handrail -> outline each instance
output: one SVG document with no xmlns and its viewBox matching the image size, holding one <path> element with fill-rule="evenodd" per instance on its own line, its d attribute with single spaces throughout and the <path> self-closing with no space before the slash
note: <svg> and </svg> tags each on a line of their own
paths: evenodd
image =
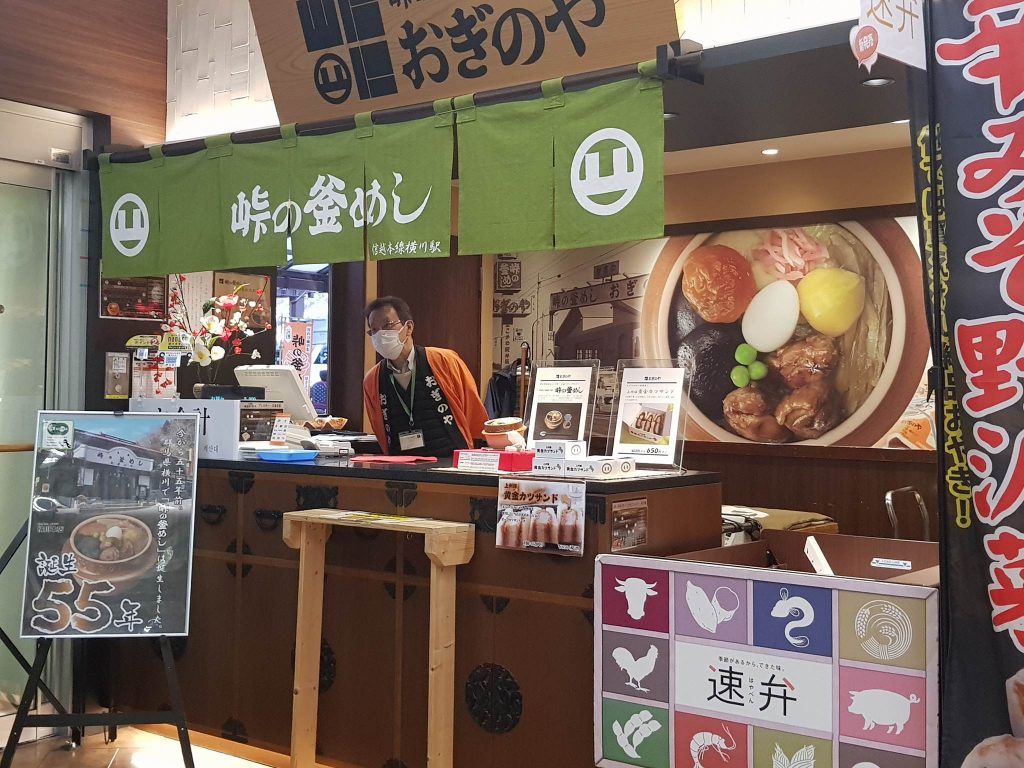
<svg viewBox="0 0 1024 768">
<path fill-rule="evenodd" d="M 0 453 L 32 452 L 34 449 L 34 445 L 30 443 L 17 443 L 15 444 L 0 444 Z"/>
</svg>

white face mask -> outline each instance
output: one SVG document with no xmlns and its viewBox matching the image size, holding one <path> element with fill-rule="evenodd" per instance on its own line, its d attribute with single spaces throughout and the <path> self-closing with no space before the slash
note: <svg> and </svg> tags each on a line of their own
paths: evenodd
<svg viewBox="0 0 1024 768">
<path fill-rule="evenodd" d="M 381 330 L 374 334 L 371 338 L 372 345 L 377 353 L 386 360 L 393 361 L 401 354 L 405 346 L 404 342 L 400 339 L 401 329 L 395 330 Z"/>
</svg>

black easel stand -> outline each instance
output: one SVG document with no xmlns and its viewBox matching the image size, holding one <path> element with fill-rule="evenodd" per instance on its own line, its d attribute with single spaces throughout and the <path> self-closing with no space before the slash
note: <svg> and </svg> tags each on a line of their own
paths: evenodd
<svg viewBox="0 0 1024 768">
<path fill-rule="evenodd" d="M 23 730 L 27 727 L 76 727 L 133 725 L 170 723 L 176 727 L 185 768 L 195 768 L 185 718 L 182 700 L 169 641 L 166 636 L 159 636 L 159 642 L 170 695 L 171 708 L 170 712 L 104 713 L 89 713 L 30 714 L 29 710 L 40 686 L 40 678 L 53 642 L 50 638 L 37 639 L 35 658 L 6 746 L 0 759 L 0 768 L 10 768 Z"/>
<path fill-rule="evenodd" d="M 0 558 L 0 575 L 4 572 L 20 547 L 27 537 L 28 522 L 25 521 Z M 32 672 L 32 666 L 6 632 L 0 626 L 0 640 L 27 674 Z M 46 698 L 60 714 L 67 714 L 66 710 L 44 681 L 41 678 L 38 682 L 38 688 Z"/>
<path fill-rule="evenodd" d="M 79 745 L 82 728 L 93 726 L 115 727 L 121 725 L 163 724 L 168 723 L 176 727 L 185 767 L 195 768 L 184 713 L 184 709 L 169 640 L 166 636 L 160 636 L 159 641 L 169 692 L 171 707 L 170 712 L 106 713 L 88 714 L 84 712 L 69 713 L 42 679 L 42 672 L 53 642 L 50 638 L 37 638 L 35 660 L 31 665 L 4 630 L 0 627 L 0 640 L 29 675 L 6 746 L 0 758 L 0 768 L 10 768 L 23 730 L 27 727 L 71 727 L 74 743 Z M 28 525 L 26 520 L 0 558 L 0 573 L 4 572 L 18 550 L 27 537 Z M 41 692 L 57 711 L 57 714 L 30 714 L 37 692 Z"/>
</svg>

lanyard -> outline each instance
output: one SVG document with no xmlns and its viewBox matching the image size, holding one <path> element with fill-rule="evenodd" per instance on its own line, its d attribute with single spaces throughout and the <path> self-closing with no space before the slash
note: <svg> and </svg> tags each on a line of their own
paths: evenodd
<svg viewBox="0 0 1024 768">
<path fill-rule="evenodd" d="M 407 404 L 398 386 L 396 385 L 393 373 L 389 373 L 389 377 L 396 395 L 404 411 L 409 419 L 410 426 L 414 426 L 414 417 L 412 407 L 414 403 L 416 380 L 416 374 L 414 371 L 410 380 L 409 391 L 409 404 Z"/>
</svg>

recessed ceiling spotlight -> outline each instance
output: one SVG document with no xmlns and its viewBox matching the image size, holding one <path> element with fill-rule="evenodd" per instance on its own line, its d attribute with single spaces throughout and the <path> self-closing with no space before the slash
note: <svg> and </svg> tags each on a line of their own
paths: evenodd
<svg viewBox="0 0 1024 768">
<path fill-rule="evenodd" d="M 779 154 L 779 149 L 775 148 L 766 148 L 761 151 L 761 155 L 768 156 L 774 156 Z"/>
<path fill-rule="evenodd" d="M 896 79 L 889 77 L 874 77 L 863 80 L 861 84 L 868 87 L 882 87 L 890 85 L 894 83 Z"/>
<path fill-rule="evenodd" d="M 677 118 L 679 115 L 678 113 L 670 112 L 663 112 L 663 120 L 669 120 Z"/>
</svg>

